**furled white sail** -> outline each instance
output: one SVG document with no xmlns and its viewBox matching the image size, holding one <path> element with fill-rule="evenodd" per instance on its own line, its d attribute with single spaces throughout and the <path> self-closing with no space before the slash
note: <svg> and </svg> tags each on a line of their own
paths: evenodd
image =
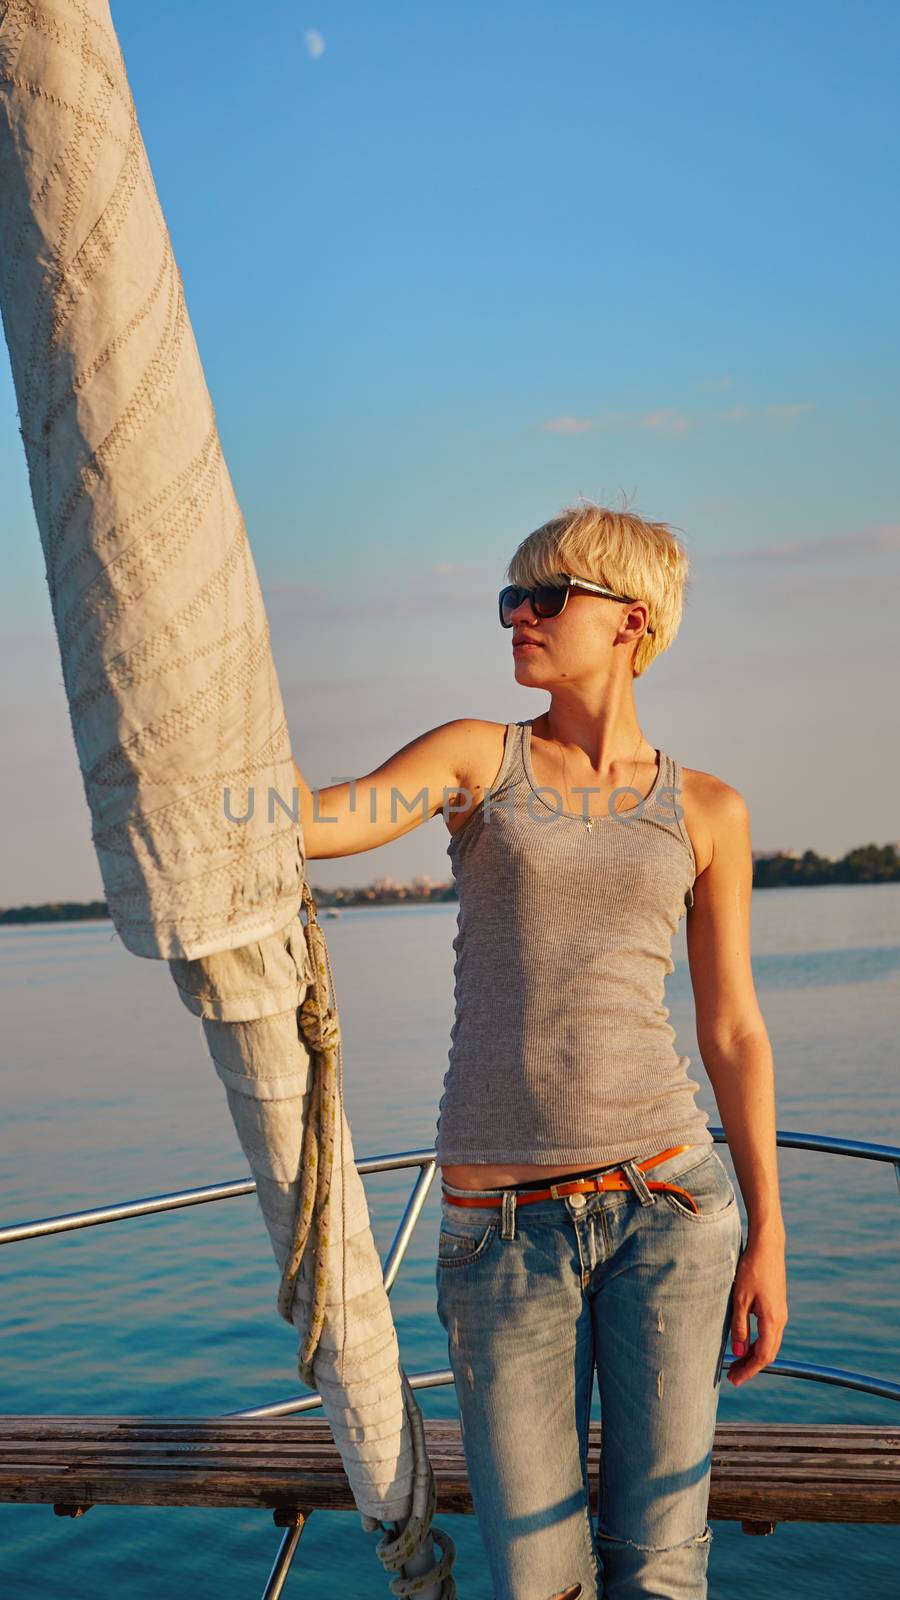
<svg viewBox="0 0 900 1600">
<path fill-rule="evenodd" d="M 299 908 L 303 865 L 301 828 L 279 806 L 269 819 L 269 788 L 289 800 L 293 787 L 288 734 L 256 571 L 221 446 L 172 248 L 150 171 L 108 6 L 97 0 L 12 0 L 1 8 L 3 315 L 72 723 L 110 915 L 127 948 L 142 957 L 200 956 L 276 932 Z M 242 816 L 249 787 L 257 796 L 252 817 L 238 826 L 227 815 L 224 792 L 231 790 L 231 816 Z"/>
<path fill-rule="evenodd" d="M 282 1269 L 291 1249 L 314 1057 L 297 1023 L 312 972 L 299 913 L 304 885 L 303 829 L 287 809 L 294 789 L 289 739 L 256 570 L 222 450 L 164 218 L 157 198 L 107 0 L 0 0 L 0 299 L 70 714 L 110 914 L 126 947 L 137 955 L 167 959 L 186 1005 L 199 1016 L 252 1170 L 276 1257 Z M 342 1103 L 337 1123 L 327 1242 L 300 1270 L 291 1313 L 302 1331 L 309 1323 L 312 1271 L 325 1272 L 325 1316 L 312 1369 L 365 1526 L 410 1520 L 417 1503 L 415 1405 L 400 1366 L 395 1334 Z"/>
</svg>

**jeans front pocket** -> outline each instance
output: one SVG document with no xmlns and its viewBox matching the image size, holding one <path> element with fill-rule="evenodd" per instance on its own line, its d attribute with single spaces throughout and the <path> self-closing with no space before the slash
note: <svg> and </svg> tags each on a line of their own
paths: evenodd
<svg viewBox="0 0 900 1600">
<path fill-rule="evenodd" d="M 465 1231 L 465 1224 L 461 1224 L 458 1232 L 455 1224 L 444 1216 L 439 1235 L 437 1263 L 439 1269 L 450 1269 L 466 1266 L 482 1257 L 488 1249 L 497 1231 L 498 1222 L 492 1221 L 483 1226 L 477 1223 L 469 1225 L 469 1231 Z"/>
<path fill-rule="evenodd" d="M 669 1181 L 676 1183 L 690 1194 L 698 1209 L 694 1213 L 682 1197 L 667 1191 L 660 1191 L 662 1197 L 677 1215 L 694 1224 L 714 1223 L 732 1216 L 737 1208 L 737 1195 L 726 1168 L 716 1152 L 712 1151 L 699 1163 L 685 1172 L 674 1175 Z"/>
</svg>

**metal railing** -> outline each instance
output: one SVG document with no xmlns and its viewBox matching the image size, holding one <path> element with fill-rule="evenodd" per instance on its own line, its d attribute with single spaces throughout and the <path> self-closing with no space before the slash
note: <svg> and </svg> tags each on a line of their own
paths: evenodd
<svg viewBox="0 0 900 1600">
<path fill-rule="evenodd" d="M 252 1177 L 24 1222 L 0 1229 L 0 1245 L 18 1243 L 145 1216 L 151 1216 L 255 1193 L 256 1185 Z M 384 1285 L 390 1295 L 436 1174 L 436 1151 L 432 1148 L 359 1159 L 355 1164 L 361 1176 L 416 1167 L 419 1171 L 383 1265 Z M 778 1357 L 761 1371 L 766 1375 L 815 1381 L 900 1401 L 900 1384 L 849 1370 Z M 776 1135 L 777 1145 L 892 1164 L 900 1191 L 900 1148 L 889 1145 L 779 1129 Z M 286 1529 L 261 1600 L 279 1600 L 304 1525 L 302 1519 Z M 224 1414 L 229 1419 L 264 1419 L 308 1412 L 322 1405 L 320 1396 L 314 1392 Z M 407 1374 L 413 1390 L 452 1385 L 454 1380 L 451 1368 Z M 709 1126 L 714 1142 L 727 1142 L 722 1127 Z M 733 1358 L 726 1357 L 723 1370 L 729 1369 Z"/>
</svg>

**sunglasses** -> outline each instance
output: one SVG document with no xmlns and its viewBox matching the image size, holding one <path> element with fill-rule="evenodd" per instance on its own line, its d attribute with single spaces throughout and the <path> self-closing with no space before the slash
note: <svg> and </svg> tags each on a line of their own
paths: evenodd
<svg viewBox="0 0 900 1600">
<path fill-rule="evenodd" d="M 501 625 L 505 628 L 513 628 L 513 613 L 528 599 L 536 618 L 551 618 L 560 615 L 565 608 L 570 592 L 575 589 L 630 604 L 637 598 L 621 595 L 604 586 L 560 572 L 558 582 L 541 584 L 530 588 L 522 585 L 510 585 L 501 590 L 499 597 L 499 615 Z M 646 631 L 651 634 L 656 630 L 648 627 Z"/>
</svg>

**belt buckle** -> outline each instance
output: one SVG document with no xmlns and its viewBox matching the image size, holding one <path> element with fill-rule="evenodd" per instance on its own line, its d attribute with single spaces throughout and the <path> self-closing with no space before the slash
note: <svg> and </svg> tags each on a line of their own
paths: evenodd
<svg viewBox="0 0 900 1600">
<path fill-rule="evenodd" d="M 579 1186 L 592 1180 L 587 1178 L 574 1178 L 565 1184 L 548 1184 L 548 1188 L 554 1200 L 565 1200 L 565 1195 L 579 1195 L 586 1191 Z"/>
<path fill-rule="evenodd" d="M 554 1199 L 564 1198 L 568 1194 L 582 1194 L 594 1192 L 603 1192 L 605 1188 L 604 1173 L 599 1173 L 587 1178 L 580 1178 L 563 1185 L 551 1184 L 548 1187 Z"/>
</svg>

